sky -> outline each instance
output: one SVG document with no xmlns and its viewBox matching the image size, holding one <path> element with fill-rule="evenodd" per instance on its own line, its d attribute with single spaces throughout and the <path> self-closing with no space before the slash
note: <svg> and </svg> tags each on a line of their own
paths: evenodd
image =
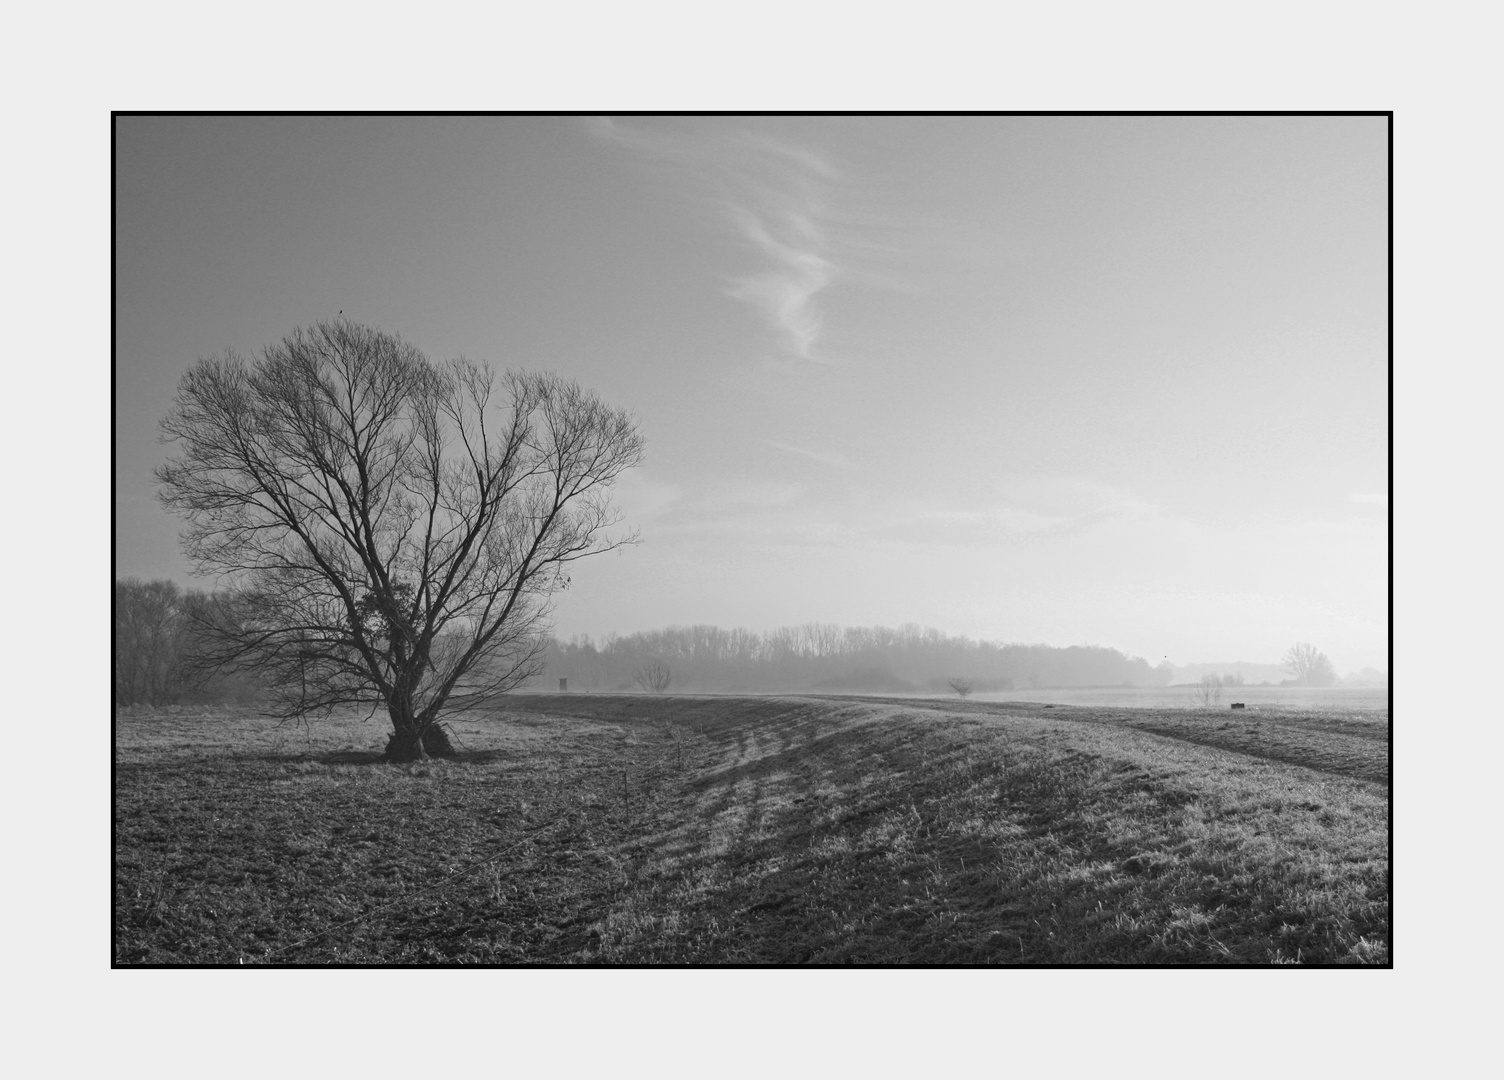
<svg viewBox="0 0 1504 1080">
<path fill-rule="evenodd" d="M 1342 672 L 1388 665 L 1387 122 L 1376 117 L 860 117 L 117 118 L 115 136 L 115 575 L 193 582 L 175 540 L 180 524 L 157 504 L 151 470 L 169 455 L 156 429 L 182 375 L 200 356 L 256 350 L 336 312 L 401 335 L 436 359 L 457 356 L 565 374 L 638 417 L 647 458 L 619 484 L 616 502 L 641 543 L 576 565 L 573 587 L 556 599 L 555 632 L 565 638 L 697 623 L 762 630 L 803 622 L 928 626 L 989 641 L 1106 645 L 1154 662 L 1277 661 L 1296 640 L 1316 643 Z"/>
</svg>

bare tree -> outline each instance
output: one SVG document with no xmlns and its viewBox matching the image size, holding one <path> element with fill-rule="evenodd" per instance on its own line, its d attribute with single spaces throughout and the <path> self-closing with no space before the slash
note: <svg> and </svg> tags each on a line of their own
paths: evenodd
<svg viewBox="0 0 1504 1080">
<path fill-rule="evenodd" d="M 963 698 L 967 697 L 972 692 L 974 685 L 971 680 L 956 678 L 951 678 L 948 682 L 949 687 L 960 696 Z"/>
<path fill-rule="evenodd" d="M 1328 687 L 1333 685 L 1337 678 L 1335 670 L 1329 659 L 1313 645 L 1306 643 L 1297 643 L 1290 648 L 1282 664 L 1290 672 L 1297 685 L 1308 687 Z"/>
<path fill-rule="evenodd" d="M 185 617 L 184 596 L 175 584 L 165 580 L 145 582 L 128 577 L 114 584 L 114 700 L 117 705 L 140 704 L 161 705 L 176 700 L 184 680 L 182 653 Z"/>
<path fill-rule="evenodd" d="M 671 675 L 669 667 L 661 661 L 655 660 L 639 667 L 635 674 L 635 681 L 646 692 L 661 693 L 667 690 L 671 682 Z"/>
<path fill-rule="evenodd" d="M 612 482 L 641 459 L 642 441 L 632 419 L 561 377 L 504 373 L 461 359 L 438 365 L 397 337 L 341 319 L 294 332 L 250 362 L 233 354 L 201 360 L 185 375 L 161 430 L 179 453 L 157 471 L 163 503 L 189 522 L 182 541 L 197 573 L 224 575 L 231 585 L 206 611 L 204 663 L 220 669 L 250 671 L 275 688 L 279 714 L 293 717 L 353 703 L 385 708 L 393 725 L 386 758 L 397 762 L 453 752 L 439 719 L 510 689 L 539 671 L 550 595 L 568 584 L 569 563 L 636 540 L 605 533 L 618 522 L 607 498 Z"/>
<path fill-rule="evenodd" d="M 1198 702 L 1203 706 L 1208 706 L 1219 703 L 1221 699 L 1223 686 L 1223 678 L 1217 675 L 1209 674 L 1203 674 L 1194 688 L 1194 693 Z"/>
</svg>

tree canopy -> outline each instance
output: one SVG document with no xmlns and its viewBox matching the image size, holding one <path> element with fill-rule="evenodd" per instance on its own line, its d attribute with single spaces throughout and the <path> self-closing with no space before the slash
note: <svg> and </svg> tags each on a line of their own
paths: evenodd
<svg viewBox="0 0 1504 1080">
<path fill-rule="evenodd" d="M 442 713 L 478 704 L 536 674 L 544 646 L 549 596 L 567 585 L 569 563 L 634 540 L 608 531 L 620 522 L 608 498 L 613 482 L 642 459 L 643 442 L 632 418 L 562 377 L 532 373 L 498 373 L 464 358 L 437 364 L 398 337 L 342 319 L 295 331 L 251 361 L 231 353 L 201 360 L 183 377 L 175 403 L 160 426 L 178 452 L 157 472 L 163 503 L 189 522 L 182 541 L 197 573 L 218 576 L 225 587 L 201 662 L 255 672 L 273 687 L 285 716 L 352 703 L 386 707 L 394 725 L 387 756 L 401 761 L 448 749 L 438 722 Z"/>
<path fill-rule="evenodd" d="M 1306 643 L 1297 643 L 1289 649 L 1284 660 L 1284 666 L 1291 674 L 1297 685 L 1308 687 L 1328 687 L 1334 685 L 1337 679 L 1336 672 L 1328 657 L 1313 645 Z"/>
</svg>

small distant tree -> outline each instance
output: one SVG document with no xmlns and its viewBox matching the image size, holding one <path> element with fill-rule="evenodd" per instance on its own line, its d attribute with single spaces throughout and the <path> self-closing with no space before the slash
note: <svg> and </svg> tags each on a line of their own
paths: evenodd
<svg viewBox="0 0 1504 1080">
<path fill-rule="evenodd" d="M 501 374 L 464 359 L 438 364 L 396 336 L 341 319 L 295 331 L 251 361 L 232 354 L 201 360 L 185 374 L 161 430 L 178 452 L 156 472 L 164 505 L 188 521 L 182 543 L 197 572 L 222 576 L 228 585 L 205 610 L 200 661 L 218 671 L 247 672 L 274 689 L 279 714 L 292 717 L 353 703 L 385 709 L 393 726 L 385 756 L 394 763 L 454 752 L 440 721 L 446 713 L 479 705 L 541 671 L 550 595 L 567 586 L 570 563 L 634 540 L 606 533 L 616 522 L 608 491 L 621 474 L 641 461 L 642 441 L 632 418 L 561 377 L 526 373 Z"/>
<path fill-rule="evenodd" d="M 956 678 L 948 680 L 948 684 L 951 689 L 963 698 L 968 697 L 973 690 L 974 685 L 971 680 Z"/>
<path fill-rule="evenodd" d="M 1210 674 L 1203 674 L 1193 690 L 1197 700 L 1202 706 L 1209 706 L 1220 702 L 1222 694 L 1223 681 L 1221 676 Z"/>
<path fill-rule="evenodd" d="M 635 674 L 635 681 L 645 692 L 656 693 L 662 693 L 666 691 L 671 683 L 671 674 L 668 665 L 660 661 L 655 660 L 639 667 Z"/>
<path fill-rule="evenodd" d="M 1329 687 L 1335 684 L 1337 677 L 1334 667 L 1326 655 L 1309 643 L 1297 643 L 1290 648 L 1286 655 L 1283 665 L 1291 674 L 1296 684 L 1305 687 Z"/>
</svg>

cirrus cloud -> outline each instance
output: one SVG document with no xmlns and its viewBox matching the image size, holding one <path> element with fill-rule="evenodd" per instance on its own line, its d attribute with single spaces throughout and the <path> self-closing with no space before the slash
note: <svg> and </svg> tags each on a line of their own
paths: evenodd
<svg viewBox="0 0 1504 1080">
<path fill-rule="evenodd" d="M 628 125 L 610 118 L 591 118 L 586 125 L 594 136 L 669 167 L 696 186 L 707 189 L 730 233 L 760 264 L 753 270 L 727 273 L 725 294 L 756 309 L 779 340 L 785 359 L 813 363 L 829 362 L 819 349 L 824 322 L 818 299 L 841 272 L 831 254 L 825 211 L 829 190 L 841 175 L 828 160 L 807 149 L 745 130 L 696 126 Z"/>
</svg>

